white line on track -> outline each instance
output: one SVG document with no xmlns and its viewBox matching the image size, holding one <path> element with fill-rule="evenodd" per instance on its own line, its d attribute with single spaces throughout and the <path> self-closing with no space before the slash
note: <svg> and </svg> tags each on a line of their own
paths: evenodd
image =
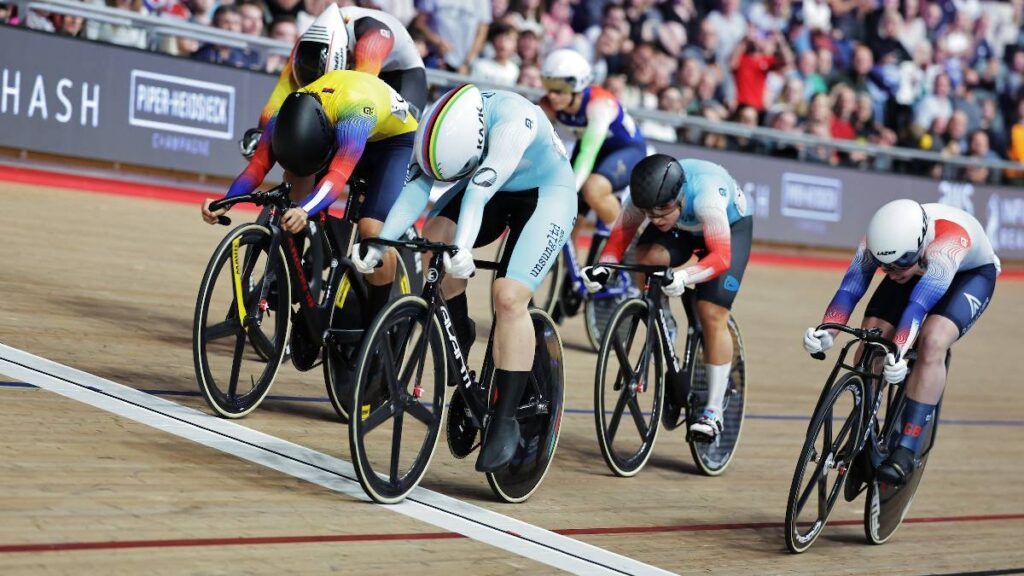
<svg viewBox="0 0 1024 576">
<path fill-rule="evenodd" d="M 0 372 L 66 397 L 304 480 L 364 501 L 368 501 L 357 481 L 352 465 L 346 461 L 181 405 L 5 345 L 0 344 Z M 661 569 L 538 527 L 423 488 L 417 488 L 404 502 L 383 508 L 562 570 L 578 574 L 672 574 Z"/>
</svg>

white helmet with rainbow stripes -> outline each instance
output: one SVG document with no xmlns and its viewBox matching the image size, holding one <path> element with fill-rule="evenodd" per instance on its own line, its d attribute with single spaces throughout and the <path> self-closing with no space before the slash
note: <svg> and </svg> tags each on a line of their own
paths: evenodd
<svg viewBox="0 0 1024 576">
<path fill-rule="evenodd" d="M 416 162 L 425 173 L 436 180 L 450 182 L 464 177 L 476 168 L 483 156 L 486 139 L 486 130 L 483 111 L 483 99 L 480 91 L 474 84 L 465 84 L 452 89 L 439 98 L 423 117 L 416 133 L 414 146 Z"/>
</svg>

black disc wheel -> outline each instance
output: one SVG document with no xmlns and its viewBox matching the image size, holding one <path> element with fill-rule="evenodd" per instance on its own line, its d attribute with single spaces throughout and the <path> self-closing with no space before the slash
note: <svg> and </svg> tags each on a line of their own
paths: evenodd
<svg viewBox="0 0 1024 576">
<path fill-rule="evenodd" d="M 436 316 L 429 315 L 426 301 L 416 296 L 405 296 L 387 305 L 370 327 L 359 351 L 353 395 L 353 411 L 349 426 L 350 449 L 358 479 L 368 496 L 378 503 L 397 503 L 419 484 L 432 458 L 446 410 L 446 354 L 442 328 Z"/>
<path fill-rule="evenodd" d="M 555 324 L 549 315 L 541 310 L 533 308 L 530 312 L 535 334 L 535 353 L 533 367 L 519 403 L 517 413 L 520 429 L 520 439 L 510 464 L 499 471 L 486 474 L 489 485 L 497 496 L 506 502 L 517 503 L 527 500 L 541 484 L 552 463 L 560 434 L 560 424 L 563 413 L 565 376 L 562 343 Z"/>
<path fill-rule="evenodd" d="M 283 250 L 279 247 L 273 254 L 269 253 L 271 233 L 265 226 L 253 223 L 242 225 L 230 232 L 215 250 L 204 274 L 197 298 L 193 328 L 193 355 L 196 378 L 205 400 L 216 413 L 224 417 L 237 418 L 244 416 L 257 407 L 268 393 L 283 358 L 290 328 L 290 281 Z"/>
<path fill-rule="evenodd" d="M 745 361 L 745 353 L 742 337 L 737 323 L 731 316 L 728 321 L 728 328 L 732 337 L 733 351 L 732 365 L 722 407 L 723 429 L 713 442 L 704 442 L 691 439 L 688 443 L 693 459 L 702 473 L 711 476 L 716 476 L 724 472 L 732 460 L 740 440 L 744 419 L 747 396 Z M 689 402 L 691 418 L 695 421 L 701 414 L 707 402 L 708 388 L 705 371 L 703 342 L 697 348 L 691 385 Z"/>
<path fill-rule="evenodd" d="M 865 383 L 859 375 L 847 374 L 840 378 L 819 404 L 808 427 L 805 442 L 795 469 L 787 504 L 785 527 L 787 547 L 796 554 L 807 550 L 821 534 L 835 503 L 842 492 L 849 467 L 855 455 L 856 446 L 864 420 L 865 400 Z"/>
<path fill-rule="evenodd" d="M 925 447 L 914 468 L 904 483 L 899 486 L 893 486 L 876 479 L 869 481 L 864 513 L 864 526 L 866 539 L 873 544 L 885 544 L 894 534 L 909 511 L 916 492 L 923 477 L 931 447 L 934 442 L 938 410 L 923 432 L 925 439 Z M 875 451 L 879 464 L 899 442 L 902 417 L 898 417 L 883 430 Z M 903 396 L 901 390 L 898 396 Z"/>
<path fill-rule="evenodd" d="M 664 384 L 663 353 L 656 326 L 649 325 L 649 305 L 644 299 L 632 299 L 621 303 L 611 318 L 599 352 L 595 381 L 595 425 L 601 451 L 607 465 L 616 475 L 626 477 L 633 476 L 641 470 L 651 455 L 657 437 L 663 404 Z"/>
<path fill-rule="evenodd" d="M 343 330 L 339 334 L 348 335 L 347 340 L 336 344 L 325 344 L 325 351 L 323 357 L 323 372 L 328 396 L 335 411 L 344 420 L 350 420 L 353 386 L 358 351 L 364 329 L 373 319 L 365 318 L 364 311 L 366 307 L 365 283 L 355 270 L 346 268 L 341 273 L 341 277 L 330 313 L 330 325 L 332 329 Z M 400 257 L 396 259 L 396 277 L 391 289 L 391 300 L 410 293 L 413 287 L 421 285 L 423 280 L 410 273 L 408 258 Z"/>
</svg>

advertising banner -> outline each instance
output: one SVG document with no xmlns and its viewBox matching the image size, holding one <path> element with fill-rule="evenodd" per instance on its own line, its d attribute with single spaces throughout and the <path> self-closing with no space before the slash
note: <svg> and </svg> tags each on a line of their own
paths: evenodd
<svg viewBox="0 0 1024 576">
<path fill-rule="evenodd" d="M 0 145 L 4 146 L 70 156 L 224 176 L 236 176 L 245 165 L 236 144 L 244 130 L 257 124 L 260 112 L 277 79 L 271 76 L 169 56 L 12 27 L 0 27 L 0 118 Z"/>
</svg>

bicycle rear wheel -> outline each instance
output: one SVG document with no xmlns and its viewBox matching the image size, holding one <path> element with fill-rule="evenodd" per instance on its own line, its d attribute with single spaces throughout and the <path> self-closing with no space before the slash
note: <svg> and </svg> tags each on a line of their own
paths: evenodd
<svg viewBox="0 0 1024 576">
<path fill-rule="evenodd" d="M 564 388 L 565 378 L 562 343 L 556 325 L 549 315 L 542 310 L 532 309 L 530 313 L 535 333 L 535 356 L 532 370 L 520 401 L 517 416 L 520 426 L 520 440 L 510 464 L 500 471 L 486 474 L 487 480 L 493 492 L 504 501 L 514 503 L 525 501 L 536 491 L 549 469 L 556 450 L 560 431 L 560 423 L 564 407 Z"/>
<path fill-rule="evenodd" d="M 732 366 L 723 405 L 723 429 L 714 442 L 701 442 L 692 440 L 688 442 L 693 459 L 702 473 L 711 476 L 717 476 L 724 472 L 732 460 L 740 440 L 744 419 L 747 396 L 745 361 L 745 352 L 741 334 L 735 319 L 730 316 L 728 326 L 732 339 L 733 348 Z M 689 414 L 694 420 L 700 416 L 700 411 L 707 402 L 708 387 L 705 372 L 703 342 L 697 348 L 690 389 Z"/>
<path fill-rule="evenodd" d="M 655 327 L 648 325 L 648 303 L 641 298 L 622 302 L 611 317 L 599 352 L 595 382 L 595 424 L 602 455 L 609 468 L 618 476 L 629 477 L 639 472 L 650 457 L 657 437 L 663 404 L 664 384 L 663 353 L 661 341 L 657 336 Z M 651 349 L 644 350 L 649 340 Z"/>
<path fill-rule="evenodd" d="M 205 271 L 197 298 L 193 327 L 193 355 L 196 378 L 205 399 L 215 413 L 228 418 L 238 418 L 246 415 L 258 406 L 267 394 L 280 366 L 289 336 L 291 306 L 289 273 L 281 247 L 273 254 L 268 253 L 272 232 L 262 225 L 251 223 L 240 226 L 229 233 L 216 248 Z M 246 341 L 263 351 L 252 356 L 246 354 Z"/>
<path fill-rule="evenodd" d="M 404 296 L 388 305 L 371 325 L 360 349 L 352 405 L 360 408 L 349 423 L 349 444 L 356 473 L 365 492 L 377 503 L 398 503 L 419 484 L 433 455 L 446 409 L 446 352 L 442 328 L 436 316 L 429 314 L 427 302 L 416 296 Z"/>
<path fill-rule="evenodd" d="M 360 341 L 356 341 L 336 348 L 327 344 L 323 356 L 323 372 L 328 396 L 335 411 L 344 420 L 351 421 L 352 392 Z M 367 304 L 362 292 L 352 283 L 364 283 L 362 277 L 355 277 L 359 273 L 347 267 L 343 272 L 331 310 L 329 324 L 333 329 L 352 330 L 361 330 L 374 320 L 363 317 Z M 407 258 L 397 257 L 396 277 L 391 290 L 391 300 L 410 293 L 413 285 L 421 284 L 422 280 L 409 273 Z"/>
<path fill-rule="evenodd" d="M 861 436 L 864 419 L 866 386 L 862 378 L 849 372 L 838 380 L 816 410 L 808 427 L 805 441 L 793 477 L 786 510 L 786 543 L 790 551 L 797 553 L 807 550 L 821 534 L 837 499 L 842 492 L 849 466 L 855 456 L 852 452 Z M 836 430 L 834 416 L 842 417 L 842 423 Z M 832 483 L 828 477 L 834 472 Z M 813 504 L 809 510 L 807 504 Z"/>
<path fill-rule="evenodd" d="M 924 473 L 930 451 L 934 442 L 938 412 L 938 408 L 926 431 L 926 447 L 923 451 L 918 464 L 910 476 L 902 486 L 892 486 L 874 479 L 868 483 L 868 492 L 864 512 L 864 523 L 865 535 L 869 543 L 878 545 L 886 543 L 895 533 L 908 513 Z M 889 447 L 896 445 L 899 440 L 902 416 L 893 420 L 895 424 L 882 431 L 884 450 L 875 450 L 880 462 L 889 454 Z M 897 395 L 902 397 L 903 392 L 902 387 Z M 901 398 L 896 404 L 902 404 Z"/>
</svg>

